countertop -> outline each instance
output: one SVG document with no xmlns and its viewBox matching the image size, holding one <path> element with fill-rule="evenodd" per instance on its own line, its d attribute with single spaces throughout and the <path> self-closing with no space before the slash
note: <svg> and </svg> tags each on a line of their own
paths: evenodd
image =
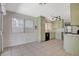
<svg viewBox="0 0 79 59">
<path fill-rule="evenodd" d="M 64 32 L 64 34 L 68 34 L 79 35 L 79 34 L 70 32 Z"/>
</svg>

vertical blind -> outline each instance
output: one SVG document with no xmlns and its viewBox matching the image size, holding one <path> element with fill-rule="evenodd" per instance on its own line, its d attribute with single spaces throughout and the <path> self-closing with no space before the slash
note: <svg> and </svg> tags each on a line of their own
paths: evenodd
<svg viewBox="0 0 79 59">
<path fill-rule="evenodd" d="M 34 29 L 34 25 L 33 20 L 28 20 L 15 18 L 13 16 L 12 21 L 12 32 L 32 32 Z"/>
</svg>

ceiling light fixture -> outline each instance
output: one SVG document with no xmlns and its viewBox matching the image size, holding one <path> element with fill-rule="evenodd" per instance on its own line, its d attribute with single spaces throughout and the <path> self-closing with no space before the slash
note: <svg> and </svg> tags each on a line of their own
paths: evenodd
<svg viewBox="0 0 79 59">
<path fill-rule="evenodd" d="M 59 16 L 53 16 L 55 17 L 50 16 L 47 18 L 51 21 L 61 20 L 61 17 Z"/>
<path fill-rule="evenodd" d="M 46 5 L 48 3 L 39 3 L 39 5 Z"/>
</svg>

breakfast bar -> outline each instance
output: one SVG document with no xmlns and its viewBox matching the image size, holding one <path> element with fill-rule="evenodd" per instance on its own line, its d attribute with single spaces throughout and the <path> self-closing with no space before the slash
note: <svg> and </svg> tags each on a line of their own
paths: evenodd
<svg viewBox="0 0 79 59">
<path fill-rule="evenodd" d="M 79 55 L 79 34 L 73 33 L 64 33 L 64 50 L 69 53 L 76 55 Z"/>
</svg>

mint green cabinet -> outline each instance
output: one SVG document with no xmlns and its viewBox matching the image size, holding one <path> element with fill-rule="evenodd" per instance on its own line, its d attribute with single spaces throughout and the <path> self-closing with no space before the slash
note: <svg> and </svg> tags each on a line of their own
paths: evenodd
<svg viewBox="0 0 79 59">
<path fill-rule="evenodd" d="M 45 41 L 45 17 L 41 16 L 40 16 L 36 18 L 37 24 L 37 28 L 38 40 L 39 42 L 44 41 Z"/>
</svg>

